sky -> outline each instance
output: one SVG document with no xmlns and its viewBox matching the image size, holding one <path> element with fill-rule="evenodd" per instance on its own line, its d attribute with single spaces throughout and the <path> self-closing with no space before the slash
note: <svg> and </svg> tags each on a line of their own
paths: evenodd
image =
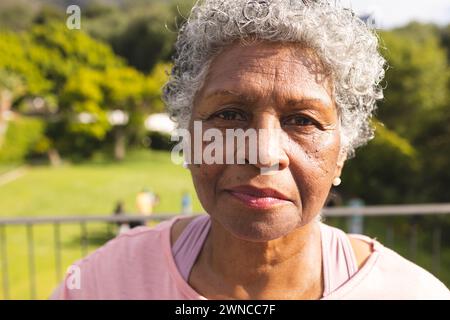
<svg viewBox="0 0 450 320">
<path fill-rule="evenodd" d="M 341 3 L 352 8 L 358 15 L 374 12 L 377 22 L 377 26 L 381 28 L 390 28 L 403 25 L 412 20 L 415 20 L 423 22 L 431 22 L 442 25 L 450 24 L 450 0 L 341 0 Z"/>
</svg>

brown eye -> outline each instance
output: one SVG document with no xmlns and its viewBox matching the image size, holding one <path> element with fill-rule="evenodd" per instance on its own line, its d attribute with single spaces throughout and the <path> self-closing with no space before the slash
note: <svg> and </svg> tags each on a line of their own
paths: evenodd
<svg viewBox="0 0 450 320">
<path fill-rule="evenodd" d="M 214 118 L 218 118 L 222 120 L 229 121 L 246 121 L 246 117 L 243 113 L 233 110 L 224 110 L 213 115 Z"/>
<path fill-rule="evenodd" d="M 307 126 L 314 125 L 314 122 L 310 119 L 307 117 L 299 115 L 294 115 L 296 116 L 292 116 L 286 119 L 283 124 L 285 125 L 294 126 Z"/>
</svg>

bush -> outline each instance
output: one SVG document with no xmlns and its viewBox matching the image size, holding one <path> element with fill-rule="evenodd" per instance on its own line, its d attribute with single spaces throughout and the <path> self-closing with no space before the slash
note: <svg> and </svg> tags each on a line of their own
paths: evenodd
<svg viewBox="0 0 450 320">
<path fill-rule="evenodd" d="M 405 139 L 379 123 L 376 123 L 376 136 L 368 145 L 358 151 L 356 157 L 345 164 L 342 177 L 343 184 L 339 186 L 339 190 L 346 199 L 354 197 L 362 198 L 366 204 L 372 204 L 415 203 L 425 201 L 415 191 L 415 187 L 418 183 L 417 180 L 421 171 L 421 163 L 419 155 L 416 149 Z"/>
<path fill-rule="evenodd" d="M 164 150 L 171 151 L 177 142 L 175 141 L 171 141 L 171 139 L 170 135 L 159 132 L 153 131 L 148 134 L 150 148 L 154 150 Z"/>
<path fill-rule="evenodd" d="M 45 139 L 44 134 L 45 127 L 43 121 L 38 119 L 26 117 L 18 117 L 9 122 L 2 145 L 0 145 L 0 162 L 7 163 L 23 161 L 30 153 L 35 152 L 35 148 Z"/>
</svg>

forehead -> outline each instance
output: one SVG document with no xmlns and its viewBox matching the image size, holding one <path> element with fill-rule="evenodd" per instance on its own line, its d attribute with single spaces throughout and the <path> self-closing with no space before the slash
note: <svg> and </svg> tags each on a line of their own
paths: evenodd
<svg viewBox="0 0 450 320">
<path fill-rule="evenodd" d="M 275 99 L 302 98 L 320 99 L 328 104 L 332 103 L 332 93 L 331 78 L 324 65 L 313 50 L 294 43 L 259 42 L 245 45 L 240 42 L 235 42 L 220 53 L 212 62 L 204 85 L 198 97 L 207 97 L 217 92 L 231 91 L 257 99 L 270 96 Z"/>
</svg>

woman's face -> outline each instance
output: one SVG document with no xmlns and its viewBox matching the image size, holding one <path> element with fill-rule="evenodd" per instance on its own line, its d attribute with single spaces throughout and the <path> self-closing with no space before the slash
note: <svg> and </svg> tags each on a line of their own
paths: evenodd
<svg viewBox="0 0 450 320">
<path fill-rule="evenodd" d="M 340 153 L 340 128 L 336 107 L 333 100 L 331 80 L 320 61 L 311 49 L 304 48 L 296 44 L 259 42 L 244 46 L 239 43 L 234 43 L 219 54 L 212 62 L 204 85 L 196 96 L 190 124 L 190 133 L 194 136 L 194 121 L 201 121 L 203 131 L 217 127 L 224 135 L 227 129 L 252 129 L 265 134 L 259 145 L 247 145 L 245 164 L 196 164 L 189 165 L 198 196 L 205 210 L 229 232 L 236 237 L 250 241 L 267 241 L 287 235 L 295 229 L 308 223 L 319 213 L 325 202 L 334 178 L 340 176 L 344 159 Z M 265 161 L 249 162 L 249 148 L 256 148 Z M 267 174 L 262 169 L 273 164 L 278 166 Z M 236 148 L 224 150 L 224 154 L 236 153 Z M 212 142 L 202 142 L 203 150 Z M 278 148 L 274 148 L 274 140 Z"/>
</svg>

